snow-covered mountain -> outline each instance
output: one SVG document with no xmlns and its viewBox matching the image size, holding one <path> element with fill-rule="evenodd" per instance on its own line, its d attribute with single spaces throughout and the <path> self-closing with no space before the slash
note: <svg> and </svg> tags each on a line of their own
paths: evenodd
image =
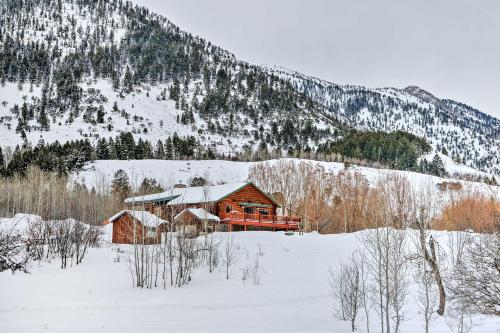
<svg viewBox="0 0 500 333">
<path fill-rule="evenodd" d="M 327 108 L 329 112 L 350 125 L 362 130 L 378 130 L 387 132 L 401 130 L 423 137 L 433 146 L 434 150 L 440 152 L 444 150 L 457 162 L 465 164 L 476 169 L 498 174 L 500 170 L 500 120 L 495 118 L 469 106 L 452 100 L 440 99 L 421 88 L 416 86 L 409 86 L 403 89 L 391 88 L 383 88 L 373 89 L 359 86 L 339 85 L 320 79 L 306 76 L 300 73 L 279 67 L 268 67 L 269 72 L 282 78 L 289 80 L 295 88 Z"/>
<path fill-rule="evenodd" d="M 95 142 L 101 138 L 115 137 L 121 132 L 132 132 L 135 136 L 154 143 L 176 133 L 180 136 L 194 136 L 203 146 L 219 152 L 229 153 L 256 149 L 310 151 L 322 144 L 339 138 L 350 128 L 390 132 L 403 130 L 425 138 L 437 152 L 444 151 L 456 161 L 486 172 L 500 174 L 499 157 L 500 121 L 468 106 L 451 100 L 442 100 L 417 87 L 372 89 L 356 86 L 343 86 L 275 67 L 256 66 L 239 60 L 232 54 L 201 38 L 182 31 L 167 19 L 129 2 L 114 0 L 66 0 L 54 1 L 32 0 L 21 1 L 8 0 L 0 2 L 0 146 L 12 146 L 26 142 L 49 142 L 88 138 Z"/>
</svg>

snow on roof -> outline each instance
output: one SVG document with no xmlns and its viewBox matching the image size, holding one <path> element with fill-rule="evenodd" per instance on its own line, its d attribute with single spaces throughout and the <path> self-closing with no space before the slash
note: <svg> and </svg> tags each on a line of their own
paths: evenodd
<svg viewBox="0 0 500 333">
<path fill-rule="evenodd" d="M 118 219 L 121 216 L 126 213 L 133 217 L 139 221 L 145 226 L 151 227 L 155 227 L 161 224 L 166 223 L 168 222 L 151 213 L 146 211 L 126 210 L 124 210 L 116 214 L 109 219 L 109 222 L 112 223 Z"/>
<path fill-rule="evenodd" d="M 174 217 L 174 221 L 180 216 L 186 212 L 190 212 L 191 213 L 199 219 L 202 220 L 208 220 L 220 222 L 220 218 L 219 217 L 208 212 L 205 209 L 201 208 L 187 208 L 178 214 Z"/>
<path fill-rule="evenodd" d="M 244 182 L 239 182 L 235 183 L 229 183 L 220 185 L 191 187 L 183 188 L 175 188 L 171 190 L 160 193 L 130 198 L 125 199 L 125 203 L 140 203 L 147 202 L 164 201 L 168 202 L 168 205 L 188 204 L 218 201 L 228 195 L 245 186 L 250 183 Z"/>
</svg>

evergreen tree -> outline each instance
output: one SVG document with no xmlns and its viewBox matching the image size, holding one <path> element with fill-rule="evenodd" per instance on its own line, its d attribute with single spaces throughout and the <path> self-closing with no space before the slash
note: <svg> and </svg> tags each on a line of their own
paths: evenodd
<svg viewBox="0 0 500 333">
<path fill-rule="evenodd" d="M 102 139 L 98 141 L 96 148 L 96 156 L 98 160 L 106 160 L 111 158 L 111 154 L 109 150 L 108 144 L 105 138 L 102 138 Z"/>
<path fill-rule="evenodd" d="M 104 123 L 104 118 L 105 114 L 104 107 L 101 105 L 98 110 L 97 113 L 97 123 Z"/>
<path fill-rule="evenodd" d="M 120 169 L 114 173 L 114 177 L 112 181 L 111 188 L 113 196 L 114 195 L 120 200 L 122 201 L 130 194 L 131 190 L 129 182 L 129 178 L 127 174 L 124 170 Z"/>
<path fill-rule="evenodd" d="M 126 66 L 126 70 L 123 81 L 123 85 L 125 89 L 126 92 L 128 93 L 132 92 L 133 88 L 133 76 L 131 71 L 128 65 Z"/>
<path fill-rule="evenodd" d="M 164 146 L 161 140 L 158 140 L 156 147 L 155 154 L 155 159 L 165 159 L 165 153 Z"/>
<path fill-rule="evenodd" d="M 203 177 L 202 177 L 196 176 L 198 177 L 193 177 L 190 182 L 190 186 L 195 187 L 203 186 L 207 185 L 207 180 Z"/>
<path fill-rule="evenodd" d="M 0 170 L 3 170 L 5 166 L 5 160 L 2 149 L 0 146 Z"/>
<path fill-rule="evenodd" d="M 163 187 L 158 183 L 156 179 L 152 178 L 147 178 L 147 177 L 142 181 L 141 185 L 139 189 L 139 193 L 142 195 L 148 194 L 159 193 L 164 191 Z"/>
<path fill-rule="evenodd" d="M 446 175 L 446 170 L 444 164 L 442 160 L 439 156 L 438 154 L 435 154 L 431 162 L 429 167 L 431 175 L 432 174 L 441 177 Z"/>
<path fill-rule="evenodd" d="M 174 155 L 173 148 L 172 140 L 169 136 L 166 140 L 165 145 L 165 158 L 166 160 L 170 160 L 174 159 Z"/>
<path fill-rule="evenodd" d="M 38 123 L 40 124 L 40 128 L 45 131 L 47 131 L 50 129 L 49 120 L 46 114 L 45 109 L 41 109 L 39 114 Z"/>
<path fill-rule="evenodd" d="M 173 85 L 170 87 L 169 94 L 169 98 L 177 102 L 179 101 L 180 93 L 180 84 L 178 79 L 174 79 Z"/>
<path fill-rule="evenodd" d="M 112 112 L 115 113 L 119 113 L 120 111 L 118 107 L 116 100 L 113 105 Z"/>
</svg>

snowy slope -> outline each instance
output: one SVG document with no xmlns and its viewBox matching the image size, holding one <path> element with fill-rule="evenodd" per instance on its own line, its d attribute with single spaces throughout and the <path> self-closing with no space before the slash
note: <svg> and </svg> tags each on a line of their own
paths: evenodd
<svg viewBox="0 0 500 333">
<path fill-rule="evenodd" d="M 85 106 L 95 106 L 102 105 L 107 114 L 105 124 L 92 124 L 84 121 L 83 114 L 70 122 L 68 121 L 69 115 L 57 119 L 51 123 L 49 132 L 35 129 L 26 133 L 28 141 L 35 144 L 42 140 L 47 143 L 58 141 L 62 143 L 76 139 L 89 138 L 94 144 L 98 138 L 114 138 L 121 132 L 132 132 L 137 140 L 141 138 L 146 139 L 154 143 L 176 133 L 180 135 L 195 135 L 203 144 L 216 146 L 218 151 L 226 153 L 240 149 L 247 140 L 236 138 L 229 140 L 221 135 L 205 134 L 200 134 L 198 130 L 206 130 L 207 126 L 204 120 L 196 115 L 196 126 L 180 124 L 176 121 L 182 112 L 176 109 L 173 101 L 159 99 L 161 92 L 169 85 L 145 85 L 132 94 L 121 97 L 113 90 L 110 82 L 106 80 L 90 80 L 81 86 L 86 90 L 94 89 L 106 99 L 98 103 L 89 103 Z M 0 105 L 0 119 L 5 119 L 0 124 L 0 146 L 9 147 L 23 144 L 23 139 L 15 131 L 18 121 L 10 110 L 14 104 L 22 105 L 25 99 L 29 100 L 33 96 L 37 96 L 38 88 L 31 93 L 25 90 L 19 91 L 15 85 L 7 83 L 4 87 L 0 87 L 0 99 L 8 103 L 4 106 Z M 120 112 L 113 114 L 112 109 L 115 101 Z M 111 131 L 107 127 L 111 125 Z"/>
<path fill-rule="evenodd" d="M 329 292 L 329 269 L 336 270 L 340 261 L 348 257 L 358 246 L 356 234 L 321 235 L 314 233 L 303 235 L 287 236 L 280 232 L 244 232 L 231 234 L 240 248 L 241 255 L 231 271 L 231 278 L 226 281 L 224 270 L 220 267 L 211 274 L 204 268 L 196 271 L 189 285 L 179 288 L 133 289 L 127 262 L 129 247 L 108 245 L 98 249 L 91 249 L 81 265 L 61 270 L 57 262 L 31 267 L 31 274 L 0 272 L 0 333 L 24 332 L 85 333 L 92 331 L 113 332 L 229 332 L 350 332 L 349 324 L 334 317 L 334 303 Z M 423 331 L 422 315 L 415 304 L 415 288 L 412 284 L 405 309 L 407 320 L 402 323 L 401 332 L 414 333 Z M 258 245 L 264 254 L 258 258 L 262 268 L 260 285 L 242 281 L 240 269 L 252 264 L 258 251 Z M 500 318 L 486 317 L 474 317 L 472 333 L 497 333 L 500 326 Z M 431 322 L 431 331 L 437 333 L 450 332 L 445 319 L 436 317 Z M 377 315 L 373 310 L 370 315 L 370 321 L 373 331 L 379 327 Z M 446 244 L 446 233 L 437 233 L 435 237 L 441 244 Z M 365 331 L 364 314 L 358 323 L 360 333 Z M 228 234 L 218 234 L 222 238 Z"/>
<path fill-rule="evenodd" d="M 139 187 L 144 178 L 154 178 L 167 189 L 177 183 L 188 184 L 193 177 L 205 177 L 212 183 L 232 183 L 246 181 L 248 177 L 248 171 L 253 164 L 266 162 L 237 162 L 221 160 L 194 160 L 190 161 L 142 160 L 117 161 L 113 160 L 104 160 L 92 163 L 84 167 L 83 171 L 73 174 L 70 180 L 85 184 L 89 189 L 94 187 L 98 190 L 108 191 L 114 174 L 117 170 L 122 169 L 128 174 L 131 185 L 135 188 Z M 366 167 L 352 166 L 350 170 L 358 172 L 365 176 L 369 183 L 374 184 L 383 176 L 392 173 L 403 174 L 416 189 L 430 186 L 435 189 L 436 197 L 445 203 L 447 199 L 445 194 L 438 190 L 436 185 L 444 181 L 451 181 L 439 177 L 413 172 L 370 168 Z M 482 183 L 459 180 L 450 180 L 462 184 L 465 193 L 482 193 L 488 196 L 494 196 L 500 199 L 500 187 L 487 185 Z M 320 164 L 327 170 L 335 174 L 344 169 L 344 164 L 335 162 L 324 162 L 295 159 L 286 159 L 301 162 Z M 468 171 L 454 165 L 451 160 L 445 160 L 449 172 L 458 171 Z M 272 160 L 268 163 L 275 163 L 279 160 Z"/>
</svg>

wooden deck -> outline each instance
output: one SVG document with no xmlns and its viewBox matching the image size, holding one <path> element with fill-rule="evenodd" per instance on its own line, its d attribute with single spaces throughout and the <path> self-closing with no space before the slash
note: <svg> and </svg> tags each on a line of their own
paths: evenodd
<svg viewBox="0 0 500 333">
<path fill-rule="evenodd" d="M 243 226 L 246 232 L 248 226 L 263 228 L 261 227 L 268 228 L 274 230 L 299 230 L 300 218 L 298 217 L 280 216 L 270 215 L 252 214 L 244 213 L 233 212 L 221 217 L 221 222 L 229 225 L 229 231 L 231 231 L 233 225 Z"/>
</svg>

